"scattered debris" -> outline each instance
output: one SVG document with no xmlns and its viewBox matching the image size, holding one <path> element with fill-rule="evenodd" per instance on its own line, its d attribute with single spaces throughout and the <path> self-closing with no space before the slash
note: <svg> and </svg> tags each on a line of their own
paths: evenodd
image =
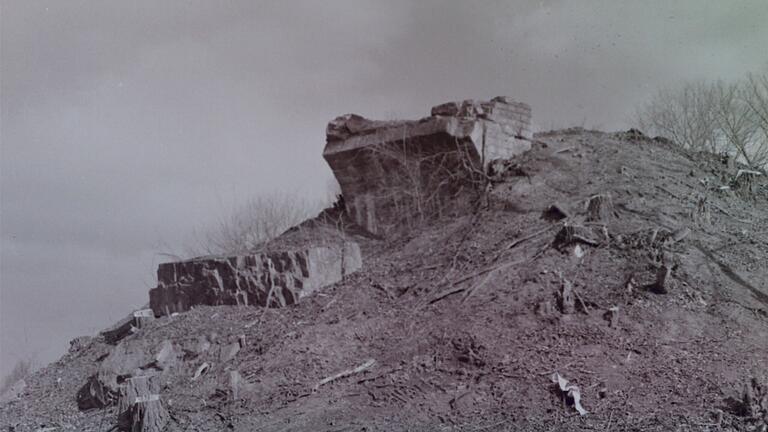
<svg viewBox="0 0 768 432">
<path fill-rule="evenodd" d="M 601 243 L 593 237 L 595 236 L 590 229 L 580 225 L 564 224 L 560 231 L 556 235 L 553 243 L 555 247 L 562 248 L 577 242 L 593 246 L 597 246 Z"/>
<path fill-rule="evenodd" d="M 552 382 L 558 386 L 560 392 L 566 397 L 566 401 L 572 403 L 577 412 L 582 416 L 586 415 L 588 412 L 581 406 L 581 394 L 578 386 L 574 385 L 569 385 L 568 380 L 562 377 L 559 373 L 555 372 L 551 377 Z"/>
<path fill-rule="evenodd" d="M 669 245 L 671 245 L 679 242 L 686 238 L 691 232 L 690 228 L 685 227 L 676 230 L 664 241 Z"/>
<path fill-rule="evenodd" d="M 376 363 L 376 359 L 370 359 L 355 368 L 346 370 L 325 378 L 320 381 L 313 387 L 312 392 L 316 392 L 319 388 L 321 386 L 339 379 L 356 374 L 363 372 L 371 367 Z"/>
<path fill-rule="evenodd" d="M 192 380 L 196 380 L 197 379 L 208 371 L 210 367 L 209 363 L 205 362 L 199 366 L 195 372 L 192 378 Z"/>
<path fill-rule="evenodd" d="M 235 342 L 222 346 L 219 357 L 221 362 L 225 363 L 235 358 L 235 357 L 240 350 L 241 346 L 239 342 Z"/>
</svg>

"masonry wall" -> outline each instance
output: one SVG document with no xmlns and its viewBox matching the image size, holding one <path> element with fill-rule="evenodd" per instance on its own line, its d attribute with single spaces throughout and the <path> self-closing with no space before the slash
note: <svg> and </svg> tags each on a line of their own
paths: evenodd
<svg viewBox="0 0 768 432">
<path fill-rule="evenodd" d="M 150 305 L 155 315 L 160 316 L 176 312 L 183 312 L 196 305 L 245 305 L 281 307 L 296 303 L 302 298 L 325 286 L 341 281 L 343 277 L 361 268 L 362 259 L 359 247 L 355 242 L 346 242 L 340 247 L 331 246 L 311 247 L 303 250 L 274 252 L 226 257 L 211 257 L 161 264 L 158 269 L 158 286 L 150 291 Z"/>
<path fill-rule="evenodd" d="M 330 122 L 327 129 L 327 143 L 323 154 L 340 184 L 348 212 L 360 226 L 375 234 L 385 235 L 398 226 L 423 216 L 425 212 L 449 211 L 451 206 L 462 204 L 456 201 L 456 193 L 464 179 L 459 174 L 470 165 L 481 172 L 492 159 L 511 157 L 530 149 L 531 127 L 531 108 L 527 105 L 502 96 L 488 101 L 451 102 L 433 107 L 429 117 L 413 121 L 375 121 L 351 114 L 339 117 Z"/>
</svg>

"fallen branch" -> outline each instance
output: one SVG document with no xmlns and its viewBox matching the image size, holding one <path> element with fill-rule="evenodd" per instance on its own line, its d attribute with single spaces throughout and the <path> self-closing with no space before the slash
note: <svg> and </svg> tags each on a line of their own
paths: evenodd
<svg viewBox="0 0 768 432">
<path fill-rule="evenodd" d="M 590 314 L 589 309 L 586 303 L 580 295 L 574 288 L 573 291 L 574 294 L 579 301 L 581 303 L 585 313 L 588 315 Z"/>
<path fill-rule="evenodd" d="M 462 292 L 467 290 L 467 287 L 452 288 L 457 285 L 488 273 L 491 273 L 510 266 L 524 263 L 526 261 L 510 261 L 499 265 L 484 269 L 462 278 L 456 281 L 451 284 L 452 289 L 450 289 L 439 294 L 428 302 L 428 304 L 432 304 L 454 294 Z M 490 277 L 490 275 L 479 284 L 471 288 L 470 291 L 472 291 L 483 285 Z M 465 298 L 469 296 L 469 293 Z"/>
<path fill-rule="evenodd" d="M 316 392 L 319 388 L 321 386 L 345 377 L 360 373 L 370 368 L 376 363 L 376 359 L 369 359 L 369 360 L 353 369 L 348 369 L 331 376 L 325 378 L 320 381 L 313 387 L 312 392 Z"/>
<path fill-rule="evenodd" d="M 546 233 L 559 225 L 553 225 L 524 237 L 517 239 L 508 245 L 504 250 L 509 250 L 515 247 L 524 242 L 532 239 Z"/>
<path fill-rule="evenodd" d="M 467 288 L 461 287 L 449 290 L 437 295 L 436 297 L 429 301 L 429 305 L 437 302 L 447 297 L 464 291 Z"/>
<path fill-rule="evenodd" d="M 463 299 L 462 298 L 462 303 L 466 302 L 469 297 L 470 297 L 486 284 L 494 274 L 494 273 L 498 271 L 506 268 L 513 265 L 523 263 L 519 261 L 514 262 L 508 262 L 504 264 L 498 266 L 488 272 L 486 277 L 479 283 L 470 288 L 466 293 Z"/>
</svg>

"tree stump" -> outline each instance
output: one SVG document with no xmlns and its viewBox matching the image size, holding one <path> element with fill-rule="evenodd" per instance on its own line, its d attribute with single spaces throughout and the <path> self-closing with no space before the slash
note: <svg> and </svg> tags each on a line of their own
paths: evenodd
<svg viewBox="0 0 768 432">
<path fill-rule="evenodd" d="M 144 328 L 147 324 L 155 319 L 154 312 L 150 309 L 146 309 L 142 310 L 134 311 L 133 315 L 134 327 L 138 329 Z"/>
<path fill-rule="evenodd" d="M 655 283 L 651 287 L 651 291 L 657 294 L 667 294 L 668 292 L 667 282 L 670 277 L 671 273 L 671 267 L 665 265 L 661 265 L 657 271 L 656 275 L 656 279 Z"/>
<path fill-rule="evenodd" d="M 587 221 L 604 221 L 609 220 L 615 216 L 615 211 L 610 194 L 598 194 L 589 198 L 587 206 Z"/>
<path fill-rule="evenodd" d="M 150 395 L 149 397 L 137 398 L 130 410 L 131 422 L 132 422 L 130 432 L 161 432 L 165 427 L 170 419 L 170 415 L 163 405 L 158 395 Z"/>
<path fill-rule="evenodd" d="M 573 314 L 575 311 L 575 299 L 573 289 L 571 282 L 564 278 L 562 278 L 562 288 L 560 300 L 561 312 L 564 314 Z"/>
<path fill-rule="evenodd" d="M 604 315 L 604 318 L 609 322 L 609 327 L 614 328 L 618 328 L 619 314 L 619 306 L 613 306 L 608 309 Z"/>
<path fill-rule="evenodd" d="M 161 386 L 159 376 L 140 376 L 127 379 L 121 387 L 118 402 L 118 426 L 120 430 L 133 432 L 160 431 L 168 421 L 168 413 L 162 405 L 159 395 Z"/>
</svg>

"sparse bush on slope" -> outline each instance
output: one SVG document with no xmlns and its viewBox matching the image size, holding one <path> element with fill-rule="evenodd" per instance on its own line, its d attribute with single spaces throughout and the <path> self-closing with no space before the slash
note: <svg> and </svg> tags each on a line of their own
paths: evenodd
<svg viewBox="0 0 768 432">
<path fill-rule="evenodd" d="M 235 208 L 230 215 L 219 220 L 218 224 L 195 234 L 194 244 L 185 252 L 190 256 L 226 254 L 242 254 L 255 251 L 266 242 L 278 236 L 286 230 L 317 214 L 323 207 L 322 203 L 314 202 L 289 194 L 273 193 L 273 194 L 254 197 Z"/>
<path fill-rule="evenodd" d="M 30 375 L 33 371 L 34 367 L 34 362 L 30 359 L 23 359 L 18 361 L 14 367 L 0 382 L 0 395 L 6 394 L 14 384 Z"/>
</svg>

